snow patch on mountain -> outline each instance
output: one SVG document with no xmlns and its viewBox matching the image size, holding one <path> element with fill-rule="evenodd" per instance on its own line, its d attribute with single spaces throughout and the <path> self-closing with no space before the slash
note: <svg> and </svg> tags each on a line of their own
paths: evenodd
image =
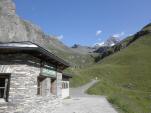
<svg viewBox="0 0 151 113">
<path fill-rule="evenodd" d="M 115 45 L 121 41 L 120 38 L 116 37 L 111 37 L 104 42 L 97 43 L 93 46 L 98 47 L 102 47 L 107 46 L 111 47 Z"/>
</svg>

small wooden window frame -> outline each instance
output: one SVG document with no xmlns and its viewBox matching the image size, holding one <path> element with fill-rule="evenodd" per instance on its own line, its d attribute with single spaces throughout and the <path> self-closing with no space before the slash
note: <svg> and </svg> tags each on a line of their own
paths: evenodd
<svg viewBox="0 0 151 113">
<path fill-rule="evenodd" d="M 3 95 L 4 96 L 0 99 L 4 99 L 7 103 L 8 101 L 9 96 L 10 82 L 11 74 L 9 73 L 0 73 L 0 79 L 4 79 L 5 80 L 5 84 L 4 87 L 0 87 L 0 89 L 3 89 L 4 90 Z"/>
</svg>

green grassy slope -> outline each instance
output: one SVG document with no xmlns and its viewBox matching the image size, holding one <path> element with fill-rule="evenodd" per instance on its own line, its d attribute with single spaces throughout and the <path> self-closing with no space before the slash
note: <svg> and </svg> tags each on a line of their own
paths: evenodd
<svg viewBox="0 0 151 113">
<path fill-rule="evenodd" d="M 71 82 L 72 86 L 77 86 L 83 84 L 96 77 L 100 78 L 100 82 L 98 83 L 88 90 L 88 93 L 93 94 L 102 95 L 106 95 L 111 103 L 117 106 L 122 112 L 127 113 L 151 113 L 151 34 L 147 35 L 143 36 L 138 39 L 125 49 L 122 50 L 104 59 L 97 64 L 93 66 L 80 70 L 80 69 L 75 71 L 75 73 L 79 75 L 75 77 L 74 77 Z"/>
</svg>

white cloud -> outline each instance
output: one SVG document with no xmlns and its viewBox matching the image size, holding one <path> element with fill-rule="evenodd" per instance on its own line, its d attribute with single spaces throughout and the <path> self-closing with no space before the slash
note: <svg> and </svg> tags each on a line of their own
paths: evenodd
<svg viewBox="0 0 151 113">
<path fill-rule="evenodd" d="M 103 32 L 101 30 L 97 30 L 96 32 L 96 36 L 98 36 Z"/>
<path fill-rule="evenodd" d="M 62 35 L 58 36 L 57 35 L 57 39 L 61 40 L 65 37 Z"/>
<path fill-rule="evenodd" d="M 118 38 L 122 38 L 125 34 L 125 32 L 120 32 L 122 33 L 115 34 L 112 36 Z"/>
</svg>

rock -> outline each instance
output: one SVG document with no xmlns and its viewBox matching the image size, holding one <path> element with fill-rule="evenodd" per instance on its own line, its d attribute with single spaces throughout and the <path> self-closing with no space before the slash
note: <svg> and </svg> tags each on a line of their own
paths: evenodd
<svg viewBox="0 0 151 113">
<path fill-rule="evenodd" d="M 0 0 L 1 4 L 0 2 L 0 14 L 3 15 L 8 15 L 6 16 L 11 15 L 15 15 L 16 11 L 15 4 L 10 0 Z"/>
</svg>

